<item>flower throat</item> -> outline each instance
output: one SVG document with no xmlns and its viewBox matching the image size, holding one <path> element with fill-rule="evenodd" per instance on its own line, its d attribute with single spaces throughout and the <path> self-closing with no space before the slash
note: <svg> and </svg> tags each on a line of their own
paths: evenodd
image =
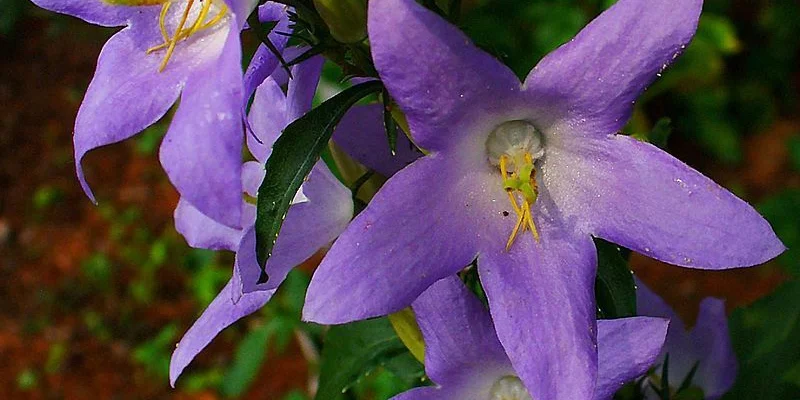
<svg viewBox="0 0 800 400">
<path fill-rule="evenodd" d="M 161 4 L 162 8 L 159 18 L 159 26 L 163 40 L 161 44 L 149 48 L 145 53 L 149 54 L 165 49 L 164 57 L 159 67 L 159 72 L 163 72 L 172 56 L 176 47 L 179 42 L 187 39 L 197 33 L 212 27 L 221 21 L 227 13 L 227 7 L 224 3 L 219 7 L 215 15 L 211 16 L 212 6 L 221 0 L 187 0 L 178 24 L 174 32 L 170 34 L 167 28 L 166 20 L 171 6 L 177 0 L 105 0 L 108 4 L 130 6 L 149 6 Z M 201 8 L 197 16 L 192 23 L 189 23 L 189 16 L 192 8 L 196 2 L 201 3 Z"/>
<path fill-rule="evenodd" d="M 516 223 L 510 235 L 506 245 L 506 251 L 510 250 L 517 236 L 526 230 L 530 230 L 534 240 L 539 241 L 539 235 L 531 213 L 531 207 L 536 201 L 538 197 L 538 185 L 536 179 L 535 161 L 544 155 L 544 150 L 541 133 L 529 122 L 518 120 L 503 123 L 495 128 L 490 134 L 486 142 L 486 146 L 490 162 L 499 168 L 504 189 L 517 216 Z"/>
</svg>

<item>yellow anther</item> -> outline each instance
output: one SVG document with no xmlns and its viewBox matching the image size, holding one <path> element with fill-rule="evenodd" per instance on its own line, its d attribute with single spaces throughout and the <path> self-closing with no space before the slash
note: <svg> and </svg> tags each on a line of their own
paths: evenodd
<svg viewBox="0 0 800 400">
<path fill-rule="evenodd" d="M 166 67 L 174 52 L 178 42 L 184 40 L 201 31 L 209 28 L 215 25 L 221 21 L 227 13 L 227 6 L 221 6 L 219 11 L 211 20 L 206 21 L 211 11 L 214 0 L 200 0 L 202 7 L 199 12 L 197 17 L 191 25 L 187 27 L 190 12 L 196 0 L 188 0 L 180 19 L 179 23 L 171 37 L 167 29 L 166 22 L 170 8 L 171 2 L 169 1 L 163 3 L 161 12 L 159 18 L 159 26 L 164 42 L 158 45 L 149 48 L 146 52 L 148 54 L 161 50 L 166 49 L 165 55 L 159 67 L 161 73 Z"/>
<path fill-rule="evenodd" d="M 509 251 L 519 233 L 526 230 L 530 230 L 535 241 L 539 242 L 539 234 L 532 216 L 531 208 L 538 196 L 538 186 L 535 177 L 535 170 L 531 154 L 526 152 L 525 154 L 517 157 L 513 160 L 513 171 L 508 170 L 510 157 L 506 155 L 499 156 L 499 164 L 503 185 L 513 209 L 517 215 L 517 219 L 506 245 L 506 250 Z M 517 194 L 522 200 L 518 203 Z"/>
</svg>

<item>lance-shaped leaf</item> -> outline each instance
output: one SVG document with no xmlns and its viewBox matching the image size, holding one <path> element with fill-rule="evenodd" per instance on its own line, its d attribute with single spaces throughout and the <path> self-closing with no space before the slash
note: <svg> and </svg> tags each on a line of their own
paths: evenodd
<svg viewBox="0 0 800 400">
<path fill-rule="evenodd" d="M 382 83 L 378 81 L 370 81 L 352 87 L 340 93 L 290 124 L 276 141 L 271 154 L 265 165 L 265 177 L 258 191 L 257 214 L 255 229 L 256 233 L 256 251 L 259 265 L 263 268 L 270 255 L 278 234 L 291 202 L 306 177 L 310 172 L 329 140 L 335 127 L 349 108 L 365 96 L 383 89 Z M 265 283 L 268 277 L 263 270 L 258 283 Z"/>
<path fill-rule="evenodd" d="M 616 245 L 596 238 L 595 243 L 598 253 L 598 269 L 595 284 L 595 290 L 599 317 L 608 319 L 628 317 L 636 315 L 636 290 L 635 283 L 627 262 L 622 255 L 621 251 Z"/>
</svg>

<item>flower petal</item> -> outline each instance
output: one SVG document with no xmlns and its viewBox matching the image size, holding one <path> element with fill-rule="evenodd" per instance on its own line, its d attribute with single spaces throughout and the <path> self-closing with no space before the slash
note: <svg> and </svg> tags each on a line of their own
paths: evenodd
<svg viewBox="0 0 800 400">
<path fill-rule="evenodd" d="M 286 97 L 279 85 L 270 77 L 265 80 L 255 92 L 255 96 L 248 115 L 250 131 L 247 135 L 247 145 L 250 152 L 261 164 L 265 163 L 271 153 L 272 146 L 288 123 Z"/>
<path fill-rule="evenodd" d="M 730 338 L 728 327 L 724 301 L 716 298 L 706 298 L 701 302 L 696 324 L 690 334 L 694 344 L 699 364 L 693 383 L 702 388 L 707 399 L 714 400 L 720 397 L 732 387 L 737 373 L 737 362 Z"/>
<path fill-rule="evenodd" d="M 465 394 L 458 390 L 460 388 L 440 387 L 419 387 L 399 394 L 391 398 L 390 400 L 482 400 L 488 398 L 484 395 L 483 397 L 478 396 L 474 397 L 464 397 Z"/>
<path fill-rule="evenodd" d="M 237 254 L 237 273 L 241 276 L 242 292 L 247 293 L 254 291 L 274 289 L 281 282 L 291 269 L 313 255 L 336 238 L 346 227 L 353 215 L 353 205 L 350 191 L 336 179 L 328 169 L 319 163 L 312 172 L 302 189 L 308 201 L 291 206 L 275 244 L 272 256 L 267 260 L 266 269 L 270 280 L 263 284 L 257 284 L 261 271 L 256 259 L 255 231 L 252 227 L 245 234 Z"/>
<path fill-rule="evenodd" d="M 476 257 L 475 226 L 462 213 L 467 191 L 460 187 L 456 172 L 441 156 L 433 155 L 419 160 L 399 172 L 383 186 L 366 208 L 358 215 L 334 244 L 312 277 L 305 304 L 303 318 L 308 321 L 329 324 L 342 323 L 391 313 L 409 305 L 429 286 L 438 280 L 455 273 L 469 264 Z"/>
<path fill-rule="evenodd" d="M 321 56 L 315 56 L 297 65 L 292 68 L 293 78 L 289 80 L 286 99 L 287 105 L 287 121 L 292 122 L 304 115 L 311 109 L 312 103 L 321 77 L 322 69 L 325 59 Z"/>
<path fill-rule="evenodd" d="M 471 122 L 491 113 L 502 112 L 517 100 L 520 89 L 520 81 L 506 66 L 486 53 L 476 48 L 460 30 L 413 0 L 377 0 L 370 3 L 368 13 L 368 29 L 374 62 L 382 80 L 407 117 L 412 134 L 421 147 L 431 150 L 441 150 L 454 140 L 453 135 L 469 136 Z"/>
<path fill-rule="evenodd" d="M 147 48 L 160 41 L 160 36 L 156 36 L 139 24 L 122 30 L 109 39 L 100 54 L 97 69 L 84 97 L 76 119 L 74 140 L 77 175 L 87 195 L 94 201 L 93 196 L 84 176 L 81 161 L 86 153 L 96 148 L 127 139 L 159 120 L 175 102 L 187 78 L 188 68 L 182 64 L 180 68 L 169 68 L 162 72 L 157 71 L 163 59 L 155 55 L 146 55 Z M 177 58 L 173 62 L 181 63 L 185 60 Z"/>
<path fill-rule="evenodd" d="M 496 335 L 492 321 L 488 311 L 480 302 L 464 285 L 458 277 L 451 276 L 434 283 L 414 301 L 412 305 L 425 342 L 425 368 L 428 376 L 438 385 L 445 386 L 464 381 L 471 381 L 476 392 L 481 384 L 487 384 L 490 389 L 493 382 L 506 375 L 515 375 L 510 362 Z"/>
<path fill-rule="evenodd" d="M 184 199 L 180 199 L 174 213 L 176 230 L 183 236 L 191 247 L 198 248 L 216 250 L 225 250 L 236 251 L 242 235 L 241 231 L 219 223 L 205 215 Z"/>
<path fill-rule="evenodd" d="M 616 132 L 624 126 L 632 113 L 633 103 L 649 84 L 680 55 L 695 33 L 702 6 L 702 0 L 620 0 L 589 24 L 572 40 L 546 56 L 529 74 L 525 82 L 526 92 L 536 104 L 546 104 L 555 118 L 565 124 L 563 128 L 571 134 L 592 135 L 605 135 Z"/>
<path fill-rule="evenodd" d="M 411 143 L 402 131 L 398 129 L 396 148 L 396 154 L 392 155 L 388 143 L 383 120 L 383 107 L 379 104 L 371 104 L 364 106 L 356 106 L 350 109 L 338 125 L 333 135 L 334 142 L 358 162 L 386 177 L 391 177 L 396 172 L 410 164 L 423 154 Z"/>
<path fill-rule="evenodd" d="M 244 74 L 244 88 L 245 100 L 249 99 L 260 85 L 264 82 L 266 78 L 273 74 L 279 63 L 278 58 L 262 43 L 256 50 Z M 285 5 L 271 2 L 267 2 L 259 7 L 259 19 L 263 22 L 278 22 L 268 36 L 272 43 L 279 52 L 283 52 L 289 37 L 280 33 L 289 33 L 289 23 Z"/>
<path fill-rule="evenodd" d="M 612 320 L 599 320 L 597 324 L 598 330 L 598 377 L 594 400 L 604 400 L 611 399 L 616 391 L 626 383 L 645 374 L 654 363 L 659 355 L 666 337 L 669 321 L 661 318 L 639 317 Z"/>
<path fill-rule="evenodd" d="M 256 311 L 265 305 L 276 291 L 265 291 L 242 295 L 236 303 L 232 302 L 234 287 L 233 283 L 229 282 L 184 335 L 172 355 L 170 363 L 170 383 L 174 387 L 177 379 L 185 368 L 220 332 L 240 319 Z"/>
<path fill-rule="evenodd" d="M 132 14 L 137 12 L 136 8 L 116 5 L 111 5 L 101 0 L 32 0 L 34 4 L 48 10 L 77 17 L 87 22 L 98 25 L 112 27 L 125 25 Z"/>
<path fill-rule="evenodd" d="M 597 360 L 594 287 L 596 267 L 596 251 L 590 237 L 567 228 L 556 218 L 537 218 L 540 241 L 518 240 L 509 252 L 505 250 L 505 238 L 497 239 L 494 247 L 482 250 L 477 262 L 482 283 L 487 295 L 497 334 L 519 376 L 534 399 L 591 399 L 597 372 Z"/>
<path fill-rule="evenodd" d="M 782 253 L 785 248 L 766 221 L 749 205 L 701 174 L 656 147 L 621 134 L 600 140 L 571 140 L 572 147 L 567 150 L 549 148 L 545 169 L 545 185 L 565 213 L 575 215 L 587 224 L 586 229 L 594 235 L 619 244 L 656 259 L 673 264 L 692 268 L 709 269 L 722 269 L 750 266 L 762 263 Z"/>
<path fill-rule="evenodd" d="M 238 31 L 230 31 L 218 59 L 195 70 L 182 95 L 181 104 L 161 145 L 160 160 L 171 181 L 182 195 L 201 212 L 218 221 L 232 227 L 241 227 L 242 199 L 241 167 L 242 163 L 243 115 L 241 53 Z"/>
</svg>

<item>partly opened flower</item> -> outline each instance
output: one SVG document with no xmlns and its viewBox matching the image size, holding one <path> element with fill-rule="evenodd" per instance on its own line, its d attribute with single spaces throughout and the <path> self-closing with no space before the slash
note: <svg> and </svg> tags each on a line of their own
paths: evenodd
<svg viewBox="0 0 800 400">
<path fill-rule="evenodd" d="M 216 222 L 182 199 L 175 213 L 176 227 L 193 247 L 236 251 L 235 275 L 184 336 L 173 354 L 170 367 L 170 377 L 173 384 L 185 367 L 218 333 L 239 319 L 254 312 L 266 304 L 290 270 L 331 242 L 343 231 L 354 213 L 350 190 L 340 183 L 321 161 L 316 165 L 294 200 L 266 268 L 270 278 L 266 284 L 254 287 L 258 276 L 250 277 L 244 271 L 259 272 L 255 257 L 255 204 L 245 203 L 241 230 L 231 228 Z M 272 145 L 285 126 L 309 110 L 318 81 L 323 59 L 316 57 L 294 67 L 294 79 L 289 82 L 288 94 L 284 94 L 281 87 L 270 77 L 258 88 L 250 113 L 250 123 L 254 133 L 248 142 L 250 150 L 257 160 L 244 164 L 242 176 L 243 186 L 249 195 L 255 197 L 264 175 L 263 164 L 269 155 Z"/>
<path fill-rule="evenodd" d="M 535 399 L 591 399 L 597 378 L 596 325 L 594 291 L 597 257 L 591 236 L 603 238 L 665 262 L 692 268 L 721 269 L 760 264 L 785 250 L 766 221 L 753 208 L 706 177 L 651 145 L 617 133 L 629 118 L 636 98 L 680 53 L 693 36 L 702 6 L 701 0 L 621 0 L 588 25 L 575 38 L 543 59 L 522 83 L 505 65 L 473 46 L 463 33 L 413 0 L 372 0 L 369 5 L 369 36 L 376 68 L 389 92 L 406 115 L 414 141 L 430 153 L 393 176 L 338 239 L 311 280 L 303 318 L 320 323 L 340 323 L 391 313 L 410 305 L 428 286 L 476 261 L 499 338 L 520 378 Z"/>
<path fill-rule="evenodd" d="M 489 313 L 474 295 L 468 291 L 458 278 L 450 277 L 435 283 L 414 302 L 413 306 L 425 343 L 425 368 L 428 375 L 437 386 L 418 388 L 396 396 L 394 400 L 485 400 L 489 399 L 528 400 L 532 398 L 520 380 L 497 337 Z M 636 317 L 622 319 L 598 321 L 598 381 L 593 396 L 584 399 L 609 400 L 622 385 L 645 373 L 657 357 L 663 344 L 669 322 L 660 318 Z M 535 387 L 538 382 L 526 382 L 527 387 Z"/>
<path fill-rule="evenodd" d="M 160 119 L 180 96 L 181 102 L 162 144 L 160 158 L 169 177 L 184 198 L 207 215 L 229 226 L 239 227 L 241 215 L 241 158 L 243 135 L 243 80 L 241 62 L 240 30 L 257 1 L 250 0 L 33 0 L 38 6 L 81 18 L 91 23 L 106 26 L 126 26 L 106 43 L 100 55 L 96 72 L 79 110 L 74 131 L 75 156 L 78 176 L 87 194 L 92 197 L 81 166 L 82 159 L 89 150 L 129 138 Z M 263 7 L 262 14 L 280 17 L 285 6 L 270 4 Z"/>
<path fill-rule="evenodd" d="M 702 389 L 705 399 L 712 400 L 718 399 L 732 387 L 737 373 L 737 363 L 729 333 L 724 301 L 716 298 L 706 298 L 701 302 L 696 322 L 690 331 L 665 301 L 637 280 L 637 310 L 639 315 L 669 318 L 671 322 L 664 347 L 658 362 L 658 367 L 649 381 L 657 387 L 662 387 L 663 368 L 667 367 L 670 390 L 677 390 L 687 379 L 691 379 L 690 387 Z M 648 399 L 660 399 L 649 386 L 645 388 Z"/>
</svg>

